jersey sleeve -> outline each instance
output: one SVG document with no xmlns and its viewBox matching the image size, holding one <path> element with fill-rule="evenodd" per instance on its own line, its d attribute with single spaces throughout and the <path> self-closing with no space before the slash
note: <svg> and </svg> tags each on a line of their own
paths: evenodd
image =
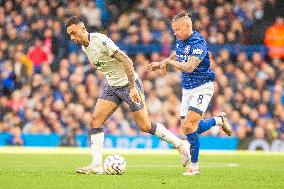
<svg viewBox="0 0 284 189">
<path fill-rule="evenodd" d="M 114 42 L 109 38 L 105 35 L 101 35 L 99 40 L 103 43 L 102 44 L 107 48 L 105 50 L 108 55 L 111 56 L 115 53 L 114 52 L 118 50 L 119 48 L 120 47 L 116 46 Z"/>
<path fill-rule="evenodd" d="M 208 52 L 206 43 L 202 42 L 198 43 L 197 43 L 192 46 L 190 52 L 190 56 L 194 56 L 200 58 L 202 60 L 204 59 Z"/>
</svg>

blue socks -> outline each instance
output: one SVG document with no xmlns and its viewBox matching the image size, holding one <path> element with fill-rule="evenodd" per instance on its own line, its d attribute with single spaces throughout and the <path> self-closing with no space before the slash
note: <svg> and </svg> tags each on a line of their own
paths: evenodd
<svg viewBox="0 0 284 189">
<path fill-rule="evenodd" d="M 199 152 L 200 144 L 198 134 L 196 131 L 192 133 L 186 135 L 189 143 L 190 143 L 191 147 L 190 146 L 191 162 L 193 163 L 197 163 L 198 161 Z"/>
<path fill-rule="evenodd" d="M 190 148 L 191 160 L 192 163 L 196 163 L 198 162 L 199 152 L 200 147 L 199 136 L 198 135 L 208 130 L 212 127 L 216 125 L 216 122 L 214 118 L 209 118 L 211 119 L 204 120 L 200 120 L 199 124 L 198 125 L 198 129 L 194 132 L 186 135 L 187 137 L 187 139 L 191 146 Z"/>
<path fill-rule="evenodd" d="M 214 118 L 209 118 L 211 119 L 204 120 L 200 120 L 199 125 L 198 123 L 198 128 L 196 132 L 199 134 L 200 134 L 210 129 L 211 127 L 216 125 L 216 122 Z"/>
</svg>

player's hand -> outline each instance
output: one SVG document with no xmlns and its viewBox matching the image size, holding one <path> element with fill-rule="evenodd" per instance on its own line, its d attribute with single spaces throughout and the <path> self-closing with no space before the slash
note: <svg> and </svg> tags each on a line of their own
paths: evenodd
<svg viewBox="0 0 284 189">
<path fill-rule="evenodd" d="M 135 88 L 130 88 L 130 92 L 129 95 L 131 99 L 134 103 L 140 104 L 141 101 L 138 90 L 134 87 Z"/>
<path fill-rule="evenodd" d="M 162 73 L 162 75 L 166 75 L 167 71 L 167 67 L 163 67 L 162 69 L 161 67 Z"/>
<path fill-rule="evenodd" d="M 164 59 L 164 60 L 160 62 L 160 67 L 163 71 L 164 68 L 165 70 L 168 64 L 168 59 Z"/>
<path fill-rule="evenodd" d="M 161 63 L 159 62 L 152 62 L 152 63 L 148 65 L 148 71 L 151 71 L 149 72 L 154 71 L 158 69 L 161 69 Z"/>
</svg>

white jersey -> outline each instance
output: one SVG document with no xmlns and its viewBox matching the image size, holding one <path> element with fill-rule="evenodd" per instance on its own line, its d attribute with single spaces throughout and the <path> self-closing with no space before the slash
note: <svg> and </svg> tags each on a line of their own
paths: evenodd
<svg viewBox="0 0 284 189">
<path fill-rule="evenodd" d="M 112 86 L 124 86 L 128 84 L 128 78 L 122 64 L 114 58 L 111 57 L 115 51 L 119 49 L 112 40 L 105 35 L 100 33 L 90 33 L 90 39 L 89 46 L 85 48 L 86 47 L 82 46 L 82 49 L 86 54 L 90 62 L 91 62 L 96 66 L 98 70 L 102 71 L 103 73 L 106 77 L 109 85 Z M 138 75 L 135 71 L 135 79 L 137 79 Z"/>
</svg>

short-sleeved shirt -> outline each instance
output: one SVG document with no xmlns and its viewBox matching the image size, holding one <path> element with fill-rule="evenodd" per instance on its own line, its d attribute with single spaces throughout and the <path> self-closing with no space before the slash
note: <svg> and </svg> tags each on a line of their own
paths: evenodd
<svg viewBox="0 0 284 189">
<path fill-rule="evenodd" d="M 190 89 L 195 88 L 209 82 L 211 82 L 215 80 L 215 73 L 210 68 L 210 62 L 207 44 L 205 40 L 198 32 L 194 31 L 193 30 L 193 34 L 187 39 L 183 41 L 178 40 L 177 39 L 175 48 L 178 61 L 181 62 L 187 62 L 189 58 L 189 57 L 194 56 L 200 58 L 201 62 L 195 69 L 192 73 L 184 72 L 183 71 L 181 75 L 182 83 L 182 87 L 186 89 Z"/>
<path fill-rule="evenodd" d="M 112 57 L 113 53 L 119 49 L 112 40 L 105 35 L 100 33 L 90 33 L 90 39 L 89 46 L 87 47 L 82 46 L 82 49 L 86 54 L 90 62 L 92 62 L 97 68 L 99 70 L 105 75 L 109 85 L 112 86 L 124 86 L 128 84 L 128 78 L 122 64 L 114 58 Z M 137 73 L 135 71 L 135 79 L 139 78 L 138 77 Z"/>
</svg>

